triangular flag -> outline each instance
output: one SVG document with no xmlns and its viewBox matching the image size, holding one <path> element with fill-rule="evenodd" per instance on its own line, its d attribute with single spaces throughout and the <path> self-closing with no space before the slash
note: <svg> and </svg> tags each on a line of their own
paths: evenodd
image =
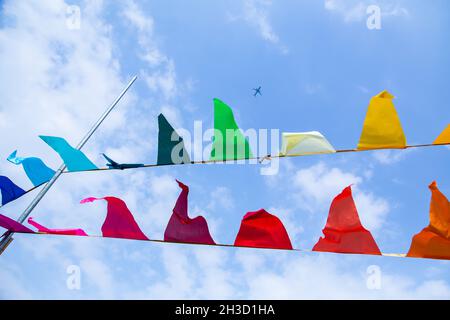
<svg viewBox="0 0 450 320">
<path fill-rule="evenodd" d="M 450 123 L 444 130 L 437 138 L 433 143 L 434 144 L 449 144 L 450 142 Z"/>
<path fill-rule="evenodd" d="M 30 225 L 31 225 L 38 229 L 38 232 L 43 233 L 61 235 L 66 235 L 85 236 L 89 236 L 81 229 L 50 229 L 45 227 L 34 221 L 32 217 L 31 217 L 27 220 Z"/>
<path fill-rule="evenodd" d="M 8 231 L 22 233 L 35 233 L 35 232 L 16 221 L 8 217 L 1 214 L 0 215 L 0 227 L 2 227 L 8 230 Z"/>
<path fill-rule="evenodd" d="M 436 182 L 433 182 L 429 187 L 432 194 L 430 206 L 430 224 L 419 233 L 413 237 L 411 245 L 407 256 L 414 257 L 444 259 L 450 259 L 450 204 L 447 198 L 438 189 Z"/>
<path fill-rule="evenodd" d="M 15 200 L 20 197 L 26 193 L 23 189 L 14 184 L 8 177 L 4 176 L 0 176 L 1 201 L 1 204 L 4 205 L 10 202 Z"/>
<path fill-rule="evenodd" d="M 235 121 L 232 109 L 219 99 L 214 99 L 214 129 L 215 129 L 211 154 L 211 160 L 219 161 L 222 160 L 232 160 L 252 158 L 253 156 L 248 142 L 239 128 Z"/>
<path fill-rule="evenodd" d="M 321 237 L 312 250 L 317 251 L 343 253 L 372 254 L 377 255 L 382 255 L 371 233 L 362 226 L 352 195 L 351 185 L 342 191 L 342 193 L 335 197 L 331 205 L 326 225 L 322 232 L 326 237 Z"/>
<path fill-rule="evenodd" d="M 373 97 L 370 102 L 364 123 L 361 135 L 357 148 L 359 150 L 379 149 L 388 148 L 404 148 L 406 145 L 406 138 L 403 131 L 401 123 L 394 105 L 392 101 L 394 97 L 388 91 L 384 91 Z"/>
<path fill-rule="evenodd" d="M 55 171 L 48 167 L 40 158 L 34 157 L 26 157 L 28 158 L 21 157 L 17 157 L 17 150 L 13 151 L 7 159 L 10 162 L 17 165 L 21 164 L 27 176 L 35 187 L 50 180 L 54 175 Z"/>
<path fill-rule="evenodd" d="M 158 155 L 157 164 L 160 165 L 190 163 L 190 158 L 188 153 L 185 148 L 183 138 L 178 135 L 177 133 L 164 116 L 162 113 L 158 117 L 159 132 L 158 133 Z"/>
<path fill-rule="evenodd" d="M 296 133 L 282 132 L 282 140 L 281 155 L 285 155 L 294 156 L 301 155 L 320 154 L 335 153 L 336 151 L 333 147 L 321 133 L 316 131 L 309 132 L 302 132 Z"/>
<path fill-rule="evenodd" d="M 164 234 L 164 241 L 191 243 L 211 244 L 215 244 L 209 232 L 207 222 L 204 217 L 200 216 L 192 219 L 188 216 L 188 198 L 189 188 L 185 185 L 177 180 L 178 185 L 182 190 L 175 205 L 174 209 Z"/>
<path fill-rule="evenodd" d="M 142 231 L 124 201 L 115 197 L 109 197 L 97 198 L 91 197 L 82 200 L 80 203 L 86 203 L 98 200 L 103 200 L 107 201 L 107 215 L 101 229 L 103 237 L 122 238 L 128 239 L 149 240 Z"/>
<path fill-rule="evenodd" d="M 83 152 L 79 150 L 74 148 L 64 139 L 60 137 L 46 136 L 39 136 L 45 142 L 53 149 L 57 152 L 64 162 L 67 167 L 69 171 L 79 171 L 97 169 L 97 168 L 86 156 Z"/>
<path fill-rule="evenodd" d="M 242 220 L 240 228 L 234 243 L 235 246 L 281 249 L 288 249 L 292 250 L 292 245 L 287 232 L 282 222 L 276 216 L 269 213 L 263 209 L 261 209 L 255 212 L 248 212 Z"/>
</svg>

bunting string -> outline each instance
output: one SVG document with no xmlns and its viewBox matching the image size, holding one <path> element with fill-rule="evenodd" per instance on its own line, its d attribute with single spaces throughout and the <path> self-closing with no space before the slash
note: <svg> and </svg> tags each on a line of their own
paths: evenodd
<svg viewBox="0 0 450 320">
<path fill-rule="evenodd" d="M 332 200 L 323 234 L 311 250 L 295 249 L 292 244 L 287 231 L 279 218 L 263 209 L 245 214 L 233 245 L 216 243 L 210 233 L 206 219 L 201 216 L 191 218 L 188 213 L 188 186 L 177 180 L 181 191 L 173 210 L 164 233 L 164 240 L 153 240 L 144 234 L 124 201 L 112 196 L 100 198 L 89 197 L 81 201 L 82 205 L 102 200 L 107 202 L 107 215 L 101 228 L 102 237 L 128 239 L 165 243 L 177 243 L 229 247 L 242 247 L 306 252 L 315 251 L 348 254 L 358 254 L 439 259 L 450 260 L 450 204 L 434 182 L 429 186 L 432 195 L 430 206 L 430 224 L 412 238 L 411 246 L 407 254 L 382 253 L 370 231 L 365 228 L 361 222 L 352 194 L 351 185 L 346 188 Z M 161 113 L 158 117 L 158 154 L 156 164 L 126 163 L 117 163 L 103 153 L 104 158 L 108 161 L 106 167 L 98 167 L 80 150 L 71 146 L 63 137 L 41 136 L 39 137 L 59 155 L 67 169 L 63 173 L 121 170 L 191 164 L 225 163 L 238 160 L 253 160 L 260 163 L 266 160 L 314 155 L 393 149 L 397 150 L 450 145 L 450 125 L 440 134 L 432 144 L 408 145 L 396 110 L 392 101 L 394 97 L 388 91 L 383 91 L 370 100 L 357 148 L 336 150 L 320 132 L 283 132 L 280 153 L 256 156 L 252 153 L 249 142 L 237 125 L 231 108 L 219 99 L 214 99 L 214 136 L 209 160 L 191 160 L 185 148 L 183 139 Z M 26 191 L 16 185 L 8 177 L 0 176 L 0 185 L 3 205 L 15 200 L 48 182 L 55 172 L 40 159 L 35 157 L 17 157 L 17 149 L 6 159 L 16 165 L 21 165 L 34 187 Z M 0 213 L 0 226 L 9 232 L 99 237 L 89 235 L 81 229 L 49 229 L 29 217 L 28 222 L 37 232 Z"/>
</svg>

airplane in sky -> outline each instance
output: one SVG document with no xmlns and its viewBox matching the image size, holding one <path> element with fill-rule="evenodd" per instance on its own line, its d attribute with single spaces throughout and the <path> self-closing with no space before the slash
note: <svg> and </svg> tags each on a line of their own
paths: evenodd
<svg viewBox="0 0 450 320">
<path fill-rule="evenodd" d="M 255 96 L 259 95 L 257 94 L 262 95 L 261 90 L 261 86 L 260 86 L 257 88 L 252 89 L 255 91 L 254 96 Z"/>
<path fill-rule="evenodd" d="M 145 165 L 143 164 L 120 164 L 116 162 L 103 153 L 102 152 L 103 157 L 109 162 L 105 165 L 107 165 L 109 169 L 118 169 L 122 170 L 125 169 L 142 167 Z"/>
</svg>

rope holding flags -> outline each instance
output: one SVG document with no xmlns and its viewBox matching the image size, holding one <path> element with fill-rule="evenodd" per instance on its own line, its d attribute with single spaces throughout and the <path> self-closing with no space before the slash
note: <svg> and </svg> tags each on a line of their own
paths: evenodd
<svg viewBox="0 0 450 320">
<path fill-rule="evenodd" d="M 201 216 L 191 219 L 188 215 L 188 186 L 178 181 L 177 182 L 181 190 L 164 233 L 164 240 L 149 239 L 142 231 L 124 201 L 115 197 L 93 198 L 85 198 L 81 203 L 92 202 L 98 200 L 106 200 L 108 204 L 106 217 L 101 229 L 103 237 L 139 240 L 155 242 L 197 244 L 216 246 L 260 248 L 265 249 L 323 252 L 347 254 L 380 255 L 386 256 L 443 259 L 450 260 L 450 205 L 446 197 L 439 191 L 435 182 L 430 185 L 432 195 L 430 207 L 430 225 L 413 237 L 410 249 L 407 254 L 390 254 L 382 253 L 369 230 L 364 228 L 359 218 L 355 203 L 352 196 L 351 186 L 346 187 L 342 192 L 333 199 L 325 227 L 323 231 L 324 237 L 321 237 L 311 250 L 297 249 L 293 247 L 289 236 L 281 220 L 276 216 L 263 209 L 253 212 L 249 212 L 243 217 L 233 245 L 215 243 L 209 231 L 206 220 Z M 81 229 L 50 229 L 35 222 L 33 218 L 29 218 L 27 222 L 36 228 L 38 234 L 43 234 L 96 237 L 94 235 L 88 235 Z M 0 214 L 0 226 L 10 231 L 21 233 L 37 233 L 23 225 L 5 216 Z"/>
<path fill-rule="evenodd" d="M 336 150 L 328 140 L 318 131 L 300 132 L 282 132 L 282 148 L 278 154 L 261 157 L 253 157 L 249 142 L 237 124 L 232 109 L 220 99 L 214 99 L 214 134 L 210 160 L 191 161 L 182 138 L 162 114 L 158 115 L 158 155 L 156 164 L 121 164 L 104 155 L 108 168 L 99 168 L 81 151 L 72 147 L 64 138 L 49 136 L 40 136 L 62 159 L 69 172 L 94 171 L 113 169 L 128 169 L 169 165 L 231 161 L 241 159 L 264 159 L 268 157 L 285 157 L 385 149 L 404 149 L 408 148 L 450 144 L 450 125 L 429 145 L 407 145 L 400 119 L 393 103 L 394 96 L 387 91 L 383 91 L 370 100 L 359 141 L 356 148 L 351 150 Z M 206 219 L 202 215 L 191 219 L 188 214 L 188 201 L 189 187 L 177 180 L 181 191 L 164 232 L 164 240 L 153 240 L 146 236 L 123 200 L 110 196 L 99 198 L 90 197 L 82 200 L 81 204 L 101 200 L 107 201 L 107 214 L 101 229 L 103 237 L 165 242 L 289 250 L 300 250 L 293 247 L 287 231 L 279 218 L 263 209 L 247 213 L 243 218 L 233 245 L 216 244 L 210 233 Z M 313 247 L 312 251 L 359 254 L 384 255 L 369 230 L 365 229 L 359 218 L 358 212 L 352 196 L 351 186 L 348 186 L 332 200 L 326 224 L 323 230 L 323 235 Z M 430 225 L 414 236 L 407 257 L 443 259 L 450 259 L 450 206 L 448 200 L 438 189 L 435 182 L 430 185 L 432 196 L 430 208 Z M 40 159 L 35 157 L 21 158 L 15 150 L 7 159 L 17 165 L 22 164 L 24 171 L 35 187 L 26 191 L 16 185 L 7 177 L 0 176 L 0 186 L 3 205 L 17 199 L 50 179 L 56 173 Z M 0 226 L 12 232 L 80 236 L 90 236 L 81 229 L 50 229 L 29 218 L 28 223 L 38 230 L 35 232 L 4 215 L 0 215 Z"/>
</svg>

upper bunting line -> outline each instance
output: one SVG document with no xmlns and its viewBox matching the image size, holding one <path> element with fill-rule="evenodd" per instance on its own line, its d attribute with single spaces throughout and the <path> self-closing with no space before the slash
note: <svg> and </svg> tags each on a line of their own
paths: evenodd
<svg viewBox="0 0 450 320">
<path fill-rule="evenodd" d="M 189 165 L 207 164 L 220 163 L 225 163 L 237 161 L 250 160 L 255 160 L 261 162 L 265 160 L 269 160 L 273 158 L 293 158 L 307 156 L 330 154 L 334 154 L 332 153 L 303 153 L 305 154 L 298 155 L 282 154 L 272 155 L 270 154 L 263 156 L 252 157 L 239 159 L 209 160 L 199 160 L 187 162 L 175 163 L 153 164 L 144 164 L 137 167 L 111 168 L 105 167 L 99 168 L 95 168 L 83 170 L 74 170 L 70 171 L 66 170 L 62 173 L 92 172 L 98 171 L 121 170 L 125 170 L 143 168 L 148 168 L 164 166 Z M 446 146 L 450 146 L 450 143 L 441 143 L 437 144 L 435 143 L 433 144 L 426 144 L 408 145 L 402 148 L 385 148 L 363 149 L 346 149 L 336 150 L 334 153 L 340 153 L 363 152 L 367 151 L 388 150 L 403 150 L 417 148 L 427 147 Z"/>
</svg>

